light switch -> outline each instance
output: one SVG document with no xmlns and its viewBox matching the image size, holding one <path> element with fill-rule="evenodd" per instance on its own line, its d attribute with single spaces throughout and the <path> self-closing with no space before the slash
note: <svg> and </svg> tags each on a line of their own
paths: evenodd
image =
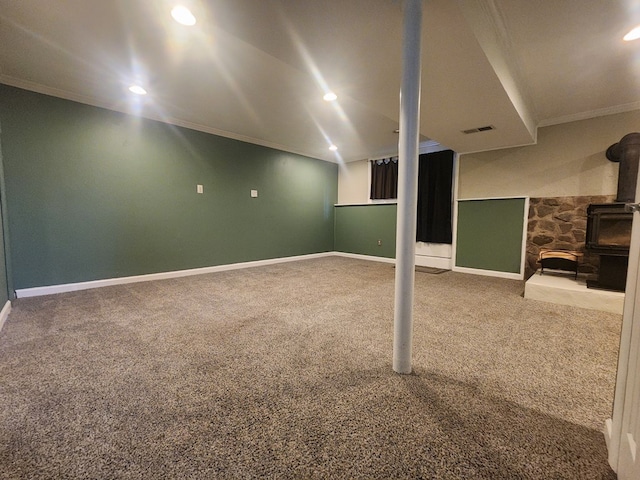
<svg viewBox="0 0 640 480">
<path fill-rule="evenodd" d="M 251 190 L 251 197 L 253 198 L 257 198 L 258 196 L 258 191 L 256 190 Z"/>
<path fill-rule="evenodd" d="M 197 187 L 197 193 L 202 194 L 203 192 L 203 185 L 198 184 Z"/>
</svg>

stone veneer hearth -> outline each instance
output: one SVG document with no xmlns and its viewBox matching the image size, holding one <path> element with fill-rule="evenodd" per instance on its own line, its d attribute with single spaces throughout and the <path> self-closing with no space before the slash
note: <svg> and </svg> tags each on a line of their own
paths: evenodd
<svg viewBox="0 0 640 480">
<path fill-rule="evenodd" d="M 587 207 L 593 203 L 613 203 L 616 195 L 600 196 L 543 197 L 534 197 L 530 198 L 528 221 L 525 269 L 525 277 L 529 278 L 540 266 L 538 260 L 540 249 L 556 249 L 583 252 L 584 256 L 579 268 L 579 272 L 585 274 L 596 274 L 599 263 L 599 255 L 588 255 L 585 251 L 585 244 L 587 217 Z"/>
</svg>

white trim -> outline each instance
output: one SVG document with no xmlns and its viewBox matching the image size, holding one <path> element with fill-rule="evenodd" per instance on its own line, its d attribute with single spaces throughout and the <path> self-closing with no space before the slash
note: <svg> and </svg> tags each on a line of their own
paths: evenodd
<svg viewBox="0 0 640 480">
<path fill-rule="evenodd" d="M 525 197 L 525 201 L 523 217 L 523 230 L 522 239 L 521 262 L 520 271 L 523 276 L 522 279 L 524 279 L 525 267 L 526 263 L 527 245 L 528 223 L 529 209 L 529 205 L 530 197 Z"/>
<path fill-rule="evenodd" d="M 451 268 L 456 265 L 457 245 L 458 208 L 458 195 L 459 189 L 460 167 L 460 153 L 454 153 L 454 167 L 455 171 L 454 178 L 455 178 L 453 190 L 453 197 L 452 234 Z"/>
<path fill-rule="evenodd" d="M 334 207 L 355 206 L 367 206 L 392 205 L 397 204 L 397 200 L 378 200 L 374 202 L 376 203 L 348 203 L 334 204 Z"/>
<path fill-rule="evenodd" d="M 517 280 L 524 280 L 524 273 L 516 273 L 487 270 L 456 266 L 454 265 L 451 271 L 462 273 L 495 277 Z"/>
<path fill-rule="evenodd" d="M 11 311 L 12 306 L 11 301 L 8 300 L 0 312 L 0 331 L 1 331 Z"/>
<path fill-rule="evenodd" d="M 384 263 L 388 263 L 395 264 L 396 262 L 395 258 L 381 257 L 367 255 L 342 252 L 335 251 L 330 253 L 333 254 L 331 255 L 350 258 L 364 260 L 379 262 Z"/>
<path fill-rule="evenodd" d="M 447 270 L 451 270 L 451 258 L 436 257 L 420 255 L 416 255 L 415 265 L 425 267 L 438 268 Z M 395 258 L 381 257 L 343 252 L 339 252 L 331 252 L 336 256 L 371 261 L 394 264 L 396 263 Z"/>
<path fill-rule="evenodd" d="M 447 257 L 439 257 L 423 255 L 415 255 L 415 265 L 417 266 L 437 268 L 442 269 L 451 270 L 452 264 L 451 258 Z"/>
<path fill-rule="evenodd" d="M 335 256 L 393 264 L 397 263 L 395 258 L 382 257 L 334 251 L 320 253 L 230 264 L 175 271 L 82 282 L 21 289 L 16 290 L 16 298 L 24 298 L 55 294 L 125 284 L 168 279 L 256 267 L 326 257 Z M 450 269 L 457 272 L 521 280 L 525 275 L 504 272 L 476 269 L 464 267 L 458 267 L 453 264 L 453 259 L 443 258 L 441 260 L 450 264 L 437 264 L 421 265 L 416 262 L 417 265 L 438 268 Z M 8 301 L 0 313 L 0 330 L 11 310 L 11 302 Z M 429 257 L 433 260 L 437 257 Z"/>
<path fill-rule="evenodd" d="M 367 188 L 366 192 L 367 204 L 371 204 L 375 202 L 374 201 L 371 197 L 371 193 L 372 171 L 372 163 L 370 159 L 365 161 L 367 161 L 367 181 L 366 188 Z"/>
<path fill-rule="evenodd" d="M 16 290 L 16 298 L 23 298 L 68 292 L 124 284 L 167 279 L 218 272 L 248 268 L 263 266 L 296 261 L 325 257 L 334 255 L 334 252 L 324 252 L 320 253 L 270 259 L 199 268 L 175 271 L 107 279 L 67 284 L 20 289 Z"/>
<path fill-rule="evenodd" d="M 613 422 L 611 418 L 608 418 L 605 422 L 605 427 L 603 432 L 607 449 L 610 449 L 610 447 L 613 431 Z"/>
<path fill-rule="evenodd" d="M 542 120 L 538 123 L 538 127 L 544 127 L 567 123 L 604 116 L 623 113 L 640 109 L 640 101 L 634 102 L 583 112 L 552 118 Z"/>
<path fill-rule="evenodd" d="M 517 144 L 512 144 L 496 146 L 492 146 L 487 148 L 483 148 L 478 150 L 473 150 L 458 152 L 462 155 L 467 155 L 480 153 L 487 152 L 493 152 L 502 150 L 519 148 L 528 146 L 537 145 L 537 134 L 538 130 L 537 127 L 533 133 L 534 137 L 533 141 Z"/>
<path fill-rule="evenodd" d="M 468 201 L 475 201 L 496 200 L 502 200 L 523 199 L 527 199 L 530 197 L 526 196 L 506 196 L 502 197 L 484 197 L 470 198 L 466 198 L 458 199 L 459 202 Z"/>
</svg>

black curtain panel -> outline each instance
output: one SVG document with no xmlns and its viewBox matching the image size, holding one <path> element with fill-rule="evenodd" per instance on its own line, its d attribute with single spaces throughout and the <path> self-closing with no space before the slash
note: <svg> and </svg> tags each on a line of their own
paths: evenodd
<svg viewBox="0 0 640 480">
<path fill-rule="evenodd" d="M 416 239 L 423 242 L 452 244 L 452 200 L 453 166 L 454 152 L 450 150 L 419 155 L 418 193 L 417 212 L 417 230 Z"/>
<path fill-rule="evenodd" d="M 371 182 L 370 199 L 397 199 L 398 169 L 398 162 L 397 158 L 386 158 L 388 159 L 374 160 L 371 161 Z"/>
</svg>

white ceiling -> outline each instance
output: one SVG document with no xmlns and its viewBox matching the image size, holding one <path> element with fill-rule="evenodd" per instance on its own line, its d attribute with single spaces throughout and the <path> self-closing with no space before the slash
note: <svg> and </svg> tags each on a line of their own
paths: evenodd
<svg viewBox="0 0 640 480">
<path fill-rule="evenodd" d="M 169 13 L 176 0 L 0 0 L 0 82 L 89 104 L 134 113 L 188 127 L 327 160 L 356 160 L 397 153 L 402 40 L 402 0 L 183 0 L 199 20 L 193 28 L 174 23 Z M 536 127 L 640 108 L 640 41 L 625 43 L 620 38 L 640 21 L 640 0 L 423 0 L 422 104 L 420 129 L 422 136 L 462 153 L 535 143 Z M 150 94 L 135 98 L 126 88 L 134 81 L 142 82 Z M 329 89 L 339 94 L 338 102 L 326 103 L 321 97 Z M 470 134 L 461 131 L 492 124 L 496 130 Z M 338 154 L 328 151 L 330 142 L 339 146 Z"/>
</svg>

